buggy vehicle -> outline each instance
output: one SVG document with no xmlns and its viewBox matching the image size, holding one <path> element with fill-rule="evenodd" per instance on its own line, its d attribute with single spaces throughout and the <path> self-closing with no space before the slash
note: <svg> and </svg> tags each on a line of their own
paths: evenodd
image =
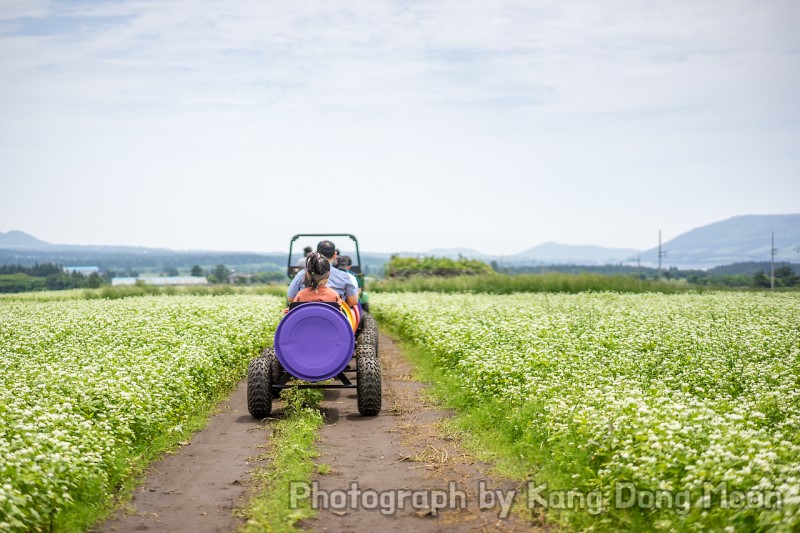
<svg viewBox="0 0 800 533">
<path fill-rule="evenodd" d="M 359 306 L 352 314 L 349 309 L 340 309 L 339 304 L 324 302 L 290 303 L 289 310 L 276 329 L 273 346 L 263 350 L 260 356 L 251 360 L 248 368 L 247 391 L 248 411 L 256 418 L 268 418 L 272 409 L 272 400 L 278 397 L 281 390 L 288 388 L 356 389 L 358 412 L 364 416 L 375 416 L 381 411 L 381 368 L 378 356 L 378 336 L 377 325 L 373 317 Z M 290 241 L 287 273 L 291 279 L 301 268 L 292 264 L 292 246 L 300 237 L 348 237 L 355 243 L 357 263 L 350 270 L 357 276 L 363 276 L 357 238 L 351 234 L 297 234 Z"/>
</svg>

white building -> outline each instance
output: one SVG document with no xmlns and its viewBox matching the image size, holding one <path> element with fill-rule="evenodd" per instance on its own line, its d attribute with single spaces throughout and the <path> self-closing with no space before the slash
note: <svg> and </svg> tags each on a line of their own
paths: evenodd
<svg viewBox="0 0 800 533">
<path fill-rule="evenodd" d="M 156 276 L 150 277 L 143 277 L 118 277 L 112 278 L 111 282 L 112 286 L 136 285 L 137 282 L 150 285 L 167 286 L 191 286 L 208 285 L 208 280 L 204 277 L 176 276 L 172 276 L 160 277 Z"/>
<path fill-rule="evenodd" d="M 99 273 L 99 267 L 95 266 L 67 266 L 63 268 L 66 274 L 78 273 L 83 275 L 88 276 L 93 273 Z"/>
</svg>

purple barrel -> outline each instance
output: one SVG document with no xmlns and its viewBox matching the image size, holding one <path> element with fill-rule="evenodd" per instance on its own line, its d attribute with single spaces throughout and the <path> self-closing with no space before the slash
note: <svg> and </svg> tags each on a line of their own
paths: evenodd
<svg viewBox="0 0 800 533">
<path fill-rule="evenodd" d="M 335 377 L 345 368 L 352 357 L 354 348 L 354 334 L 351 326 L 341 311 L 334 307 L 325 303 L 310 302 L 300 305 L 289 311 L 277 327 L 274 339 L 275 352 L 280 363 L 293 377 L 312 382 L 322 381 Z"/>
</svg>

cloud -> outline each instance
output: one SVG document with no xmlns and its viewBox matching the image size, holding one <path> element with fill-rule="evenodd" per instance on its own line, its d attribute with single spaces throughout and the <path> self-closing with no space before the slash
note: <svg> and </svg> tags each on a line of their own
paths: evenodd
<svg viewBox="0 0 800 533">
<path fill-rule="evenodd" d="M 796 149 L 800 79 L 796 28 L 800 19 L 800 4 L 788 0 L 755 4 L 748 0 L 636 2 L 632 0 L 584 1 L 397 1 L 304 3 L 240 1 L 204 2 L 172 1 L 3 2 L 0 17 L 0 155 L 6 163 L 0 186 L 15 195 L 14 216 L 26 217 L 26 196 L 49 187 L 60 194 L 49 201 L 54 213 L 69 214 L 59 200 L 81 198 L 63 183 L 69 179 L 101 189 L 109 183 L 139 184 L 144 192 L 129 190 L 117 211 L 131 217 L 154 189 L 179 198 L 191 182 L 194 207 L 220 200 L 247 208 L 218 208 L 229 216 L 246 216 L 258 225 L 264 216 L 282 228 L 292 213 L 285 204 L 259 214 L 260 197 L 293 198 L 296 183 L 324 186 L 325 180 L 350 179 L 364 211 L 390 222 L 374 222 L 399 247 L 409 248 L 426 231 L 480 235 L 485 250 L 560 238 L 626 246 L 636 245 L 646 230 L 625 228 L 625 215 L 608 216 L 610 209 L 626 213 L 628 217 L 673 217 L 659 206 L 685 201 L 685 190 L 717 191 L 720 202 L 713 212 L 770 205 L 766 194 L 719 193 L 722 178 L 734 189 L 745 188 L 750 175 L 769 168 L 769 182 L 789 188 L 798 168 Z M 687 209 L 686 229 L 711 221 L 708 208 L 699 197 Z M 421 212 L 404 235 L 391 218 L 409 205 Z M 201 217 L 188 206 L 175 206 L 168 216 L 186 220 Z M 139 244 L 158 234 L 158 228 L 140 226 Z M 393 198 L 390 208 L 372 208 L 371 197 Z M 201 243 L 214 224 L 204 222 L 192 239 Z M 652 193 L 654 183 L 669 183 L 658 200 Z M 598 242 L 601 233 L 620 235 L 615 242 Z M 494 243 L 492 235 L 509 233 L 505 243 Z M 154 206 L 167 210 L 172 202 L 159 199 Z M 557 206 L 553 199 L 570 199 L 569 207 Z M 615 218 L 608 228 L 594 221 Z M 118 232 L 126 225 L 110 216 Z M 255 231 L 241 238 L 251 243 Z"/>
<path fill-rule="evenodd" d="M 506 2 L 372 2 L 357 6 L 332 1 L 313 7 L 275 2 L 158 2 L 88 3 L 78 7 L 61 7 L 36 20 L 74 20 L 77 31 L 34 38 L 20 34 L 3 37 L 3 48 L 24 43 L 24 63 L 16 62 L 15 76 L 28 72 L 35 81 L 65 83 L 65 97 L 97 99 L 98 94 L 69 94 L 69 78 L 99 82 L 115 107 L 119 99 L 163 106 L 304 106 L 310 103 L 320 108 L 483 104 L 556 113 L 599 113 L 694 105 L 727 97 L 720 89 L 727 85 L 732 97 L 757 67 L 765 85 L 778 76 L 796 83 L 796 76 L 781 75 L 775 58 L 759 67 L 763 54 L 792 53 L 791 29 L 785 21 L 798 19 L 798 8 L 791 3 L 771 4 L 752 16 L 749 2 L 656 2 L 643 9 L 631 2 Z"/>
</svg>

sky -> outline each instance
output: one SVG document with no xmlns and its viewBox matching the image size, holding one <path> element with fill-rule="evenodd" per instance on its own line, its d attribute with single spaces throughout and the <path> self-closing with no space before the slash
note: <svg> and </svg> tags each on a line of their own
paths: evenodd
<svg viewBox="0 0 800 533">
<path fill-rule="evenodd" d="M 693 228 L 741 214 L 800 213 L 800 2 L 793 0 L 589 0 L 585 1 L 391 0 L 302 2 L 254 1 L 76 1 L 0 0 L 0 231 L 21 230 L 53 243 L 134 245 L 182 249 L 282 251 L 296 232 L 355 233 L 363 250 L 390 252 L 464 247 L 490 254 L 512 254 L 547 241 L 643 249 L 655 246 L 661 229 L 665 241 Z"/>
</svg>

